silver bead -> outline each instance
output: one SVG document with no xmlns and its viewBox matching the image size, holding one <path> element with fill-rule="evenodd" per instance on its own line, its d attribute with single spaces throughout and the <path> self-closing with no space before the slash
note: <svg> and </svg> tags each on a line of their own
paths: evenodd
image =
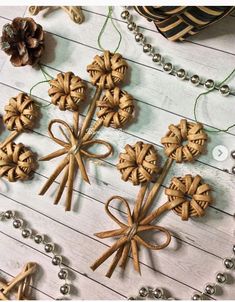
<svg viewBox="0 0 235 302">
<path fill-rule="evenodd" d="M 156 299 L 162 299 L 164 297 L 164 293 L 162 289 L 161 288 L 157 288 L 153 290 L 152 293 L 153 297 Z"/>
<path fill-rule="evenodd" d="M 231 171 L 232 171 L 233 174 L 235 174 L 235 166 L 233 166 Z"/>
<path fill-rule="evenodd" d="M 25 238 L 29 238 L 31 235 L 31 230 L 27 229 L 23 229 L 22 232 L 22 237 Z"/>
<path fill-rule="evenodd" d="M 193 75 L 190 79 L 191 83 L 196 86 L 198 86 L 200 83 L 200 79 L 198 75 Z"/>
<path fill-rule="evenodd" d="M 235 150 L 231 152 L 231 156 L 234 160 L 235 159 Z"/>
<path fill-rule="evenodd" d="M 149 291 L 147 287 L 142 287 L 139 291 L 140 298 L 141 297 L 147 297 L 149 293 Z"/>
<path fill-rule="evenodd" d="M 129 11 L 125 10 L 123 12 L 122 10 L 121 17 L 123 20 L 130 20 L 130 15 Z"/>
<path fill-rule="evenodd" d="M 216 289 L 215 285 L 211 284 L 208 284 L 206 285 L 204 290 L 206 294 L 210 295 L 214 295 L 216 293 Z"/>
<path fill-rule="evenodd" d="M 39 244 L 42 243 L 43 239 L 43 236 L 38 234 L 34 236 L 34 239 L 35 243 Z"/>
<path fill-rule="evenodd" d="M 152 61 L 156 63 L 160 64 L 162 60 L 162 58 L 161 54 L 157 53 L 158 54 L 154 54 L 152 58 Z"/>
<path fill-rule="evenodd" d="M 65 295 L 69 294 L 70 290 L 70 286 L 67 284 L 65 284 L 61 286 L 60 289 L 61 294 Z"/>
<path fill-rule="evenodd" d="M 14 215 L 14 212 L 13 212 L 9 210 L 4 213 L 4 217 L 7 219 L 11 219 Z"/>
<path fill-rule="evenodd" d="M 47 253 L 51 253 L 54 249 L 54 245 L 51 243 L 46 243 L 44 247 L 45 252 Z"/>
<path fill-rule="evenodd" d="M 153 49 L 151 45 L 152 44 L 144 44 L 143 47 L 143 52 L 146 53 L 151 53 Z"/>
<path fill-rule="evenodd" d="M 192 300 L 202 300 L 202 298 L 201 294 L 197 293 L 194 293 L 191 299 Z"/>
<path fill-rule="evenodd" d="M 211 79 L 210 79 L 206 80 L 206 82 L 204 84 L 205 88 L 210 89 L 214 88 L 215 86 L 215 84 L 213 80 Z"/>
<path fill-rule="evenodd" d="M 227 279 L 227 275 L 223 273 L 217 273 L 216 276 L 216 281 L 221 284 L 222 284 L 226 283 Z"/>
<path fill-rule="evenodd" d="M 137 27 L 135 23 L 133 22 L 131 22 L 127 24 L 127 28 L 131 31 L 134 31 L 136 28 Z"/>
<path fill-rule="evenodd" d="M 135 36 L 135 41 L 138 43 L 142 42 L 144 39 L 144 35 L 141 33 L 137 33 Z"/>
<path fill-rule="evenodd" d="M 22 224 L 21 220 L 17 219 L 16 218 L 13 222 L 13 227 L 17 229 L 21 227 L 22 225 Z"/>
<path fill-rule="evenodd" d="M 52 264 L 56 266 L 60 265 L 62 261 L 62 257 L 57 255 L 55 255 L 52 259 Z"/>
<path fill-rule="evenodd" d="M 168 73 L 171 73 L 173 69 L 173 65 L 170 63 L 165 63 L 163 66 L 163 70 Z"/>
<path fill-rule="evenodd" d="M 177 70 L 176 74 L 179 79 L 184 80 L 186 77 L 186 71 L 184 69 L 181 69 Z"/>
<path fill-rule="evenodd" d="M 229 270 L 234 268 L 234 261 L 233 263 L 232 259 L 226 258 L 226 260 L 225 258 L 223 262 L 226 269 L 230 269 Z"/>
<path fill-rule="evenodd" d="M 235 246 L 234 244 L 232 249 L 234 254 L 235 254 Z"/>
<path fill-rule="evenodd" d="M 68 277 L 68 271 L 65 269 L 61 269 L 58 274 L 59 279 L 64 280 Z"/>
<path fill-rule="evenodd" d="M 230 93 L 230 89 L 228 85 L 222 85 L 219 89 L 220 93 L 224 96 L 228 96 Z"/>
</svg>

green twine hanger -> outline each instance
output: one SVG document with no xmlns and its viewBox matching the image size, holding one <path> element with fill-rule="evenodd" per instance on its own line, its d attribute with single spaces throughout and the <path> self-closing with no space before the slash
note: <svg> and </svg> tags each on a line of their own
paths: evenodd
<svg viewBox="0 0 235 302">
<path fill-rule="evenodd" d="M 196 122 L 198 122 L 197 115 L 197 107 L 199 100 L 202 97 L 200 96 L 206 95 L 210 93 L 217 88 L 214 87 L 209 90 L 198 95 L 195 101 L 194 106 L 194 118 Z M 225 129 L 212 130 L 206 129 L 204 129 L 208 132 L 213 133 L 218 133 L 223 132 L 227 133 L 231 128 L 235 127 L 235 124 L 232 124 L 232 125 Z M 235 74 L 235 67 L 232 72 L 220 83 L 219 82 L 219 87 L 220 87 L 229 79 Z"/>
<path fill-rule="evenodd" d="M 107 26 L 107 24 L 110 18 L 112 24 L 119 36 L 119 39 L 118 44 L 115 50 L 114 51 L 115 54 L 118 49 L 119 49 L 122 39 L 122 35 L 121 33 L 116 26 L 113 20 L 112 16 L 113 10 L 112 6 L 109 6 L 108 9 L 108 13 L 105 21 L 102 27 L 98 36 L 98 37 L 97 41 L 100 49 L 104 51 L 105 50 L 101 44 L 101 39 Z"/>
</svg>

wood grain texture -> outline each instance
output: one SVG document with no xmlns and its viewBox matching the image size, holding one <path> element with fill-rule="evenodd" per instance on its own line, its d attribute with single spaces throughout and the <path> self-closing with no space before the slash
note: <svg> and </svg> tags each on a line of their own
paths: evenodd
<svg viewBox="0 0 235 302">
<path fill-rule="evenodd" d="M 206 282 L 214 282 L 215 273 L 222 269 L 222 258 L 231 255 L 231 247 L 234 242 L 234 177 L 231 173 L 225 173 L 223 169 L 229 169 L 233 163 L 231 159 L 221 162 L 215 161 L 211 154 L 215 145 L 224 144 L 230 151 L 235 149 L 235 128 L 226 134 L 211 134 L 206 154 L 192 164 L 175 164 L 165 181 L 154 207 L 160 205 L 166 201 L 164 190 L 174 175 L 179 176 L 189 173 L 202 175 L 206 182 L 212 185 L 216 202 L 208 208 L 205 217 L 182 222 L 172 211 L 161 217 L 156 223 L 169 229 L 174 236 L 169 247 L 161 251 L 149 253 L 145 250 L 141 254 L 141 266 L 142 276 L 137 276 L 130 262 L 124 277 L 119 269 L 110 280 L 104 277 L 109 261 L 93 273 L 89 267 L 112 241 L 96 239 L 93 234 L 98 231 L 108 230 L 114 226 L 104 211 L 104 203 L 111 195 L 119 195 L 129 199 L 133 205 L 138 188 L 122 181 L 115 165 L 118 160 L 118 155 L 127 143 L 133 144 L 138 140 L 154 143 L 163 161 L 165 159 L 160 141 L 165 134 L 170 123 L 177 124 L 182 117 L 193 119 L 193 103 L 196 97 L 203 89 L 195 88 L 160 71 L 134 42 L 133 35 L 127 31 L 126 26 L 120 19 L 121 7 L 115 7 L 114 16 L 123 35 L 123 41 L 120 48 L 130 67 L 127 81 L 122 87 L 134 96 L 136 105 L 136 120 L 122 131 L 106 128 L 102 128 L 97 137 L 110 141 L 115 149 L 114 155 L 97 165 L 92 161 L 88 162 L 88 175 L 91 181 L 91 186 L 82 182 L 79 174 L 74 189 L 74 205 L 72 213 L 65 213 L 62 205 L 53 206 L 53 195 L 59 183 L 55 183 L 45 196 L 39 196 L 38 192 L 59 161 L 41 162 L 33 180 L 23 183 L 8 184 L 5 179 L 0 180 L 0 210 L 14 209 L 21 213 L 34 229 L 49 235 L 53 241 L 59 244 L 66 263 L 72 271 L 73 286 L 72 299 L 121 299 L 137 293 L 139 287 L 146 285 L 166 288 L 173 297 L 188 300 L 195 290 L 201 290 Z M 98 52 L 97 39 L 98 33 L 105 19 L 106 7 L 83 7 L 86 20 L 81 26 L 65 21 L 67 17 L 61 9 L 44 18 L 41 14 L 35 18 L 47 32 L 46 36 L 47 48 L 42 61 L 49 73 L 54 76 L 60 71 L 72 71 L 87 81 L 90 98 L 94 92 L 85 68 Z M 191 71 L 220 81 L 235 65 L 235 55 L 231 40 L 235 38 L 233 29 L 228 34 L 226 23 L 217 24 L 194 39 L 183 44 L 169 42 L 157 33 L 152 24 L 137 16 L 138 23 L 144 27 L 153 44 L 158 45 L 161 52 L 168 55 L 169 60 Z M 15 275 L 24 263 L 30 260 L 40 263 L 40 271 L 36 280 L 35 298 L 43 299 L 58 298 L 60 283 L 56 271 L 50 263 L 50 259 L 39 246 L 23 240 L 18 232 L 5 223 L 0 225 L 0 245 L 4 252 L 4 257 L 0 259 L 0 268 L 6 274 Z M 44 78 L 38 69 L 29 67 L 15 68 L 11 66 L 7 56 L 1 51 L 0 56 L 0 113 L 4 114 L 4 106 L 10 97 L 17 95 L 19 91 L 29 92 L 32 85 Z M 69 123 L 72 119 L 71 113 L 59 111 L 55 106 L 41 108 L 42 117 L 38 128 L 32 133 L 24 133 L 16 140 L 26 144 L 41 156 L 57 149 L 57 145 L 48 138 L 47 125 L 52 118 L 60 118 Z M 223 127 L 233 123 L 234 115 L 234 97 L 223 98 L 217 93 L 211 93 L 199 107 L 200 120 L 211 127 L 216 126 Z M 0 7 L 0 28 L 10 19 L 25 14 L 25 7 L 16 8 Z M 110 24 L 102 40 L 102 45 L 115 49 L 117 36 Z M 47 83 L 35 88 L 33 93 L 39 102 L 46 105 L 49 100 Z M 235 287 L 228 284 L 217 298 L 228 299 L 235 299 Z M 7 130 L 1 133 L 1 141 L 7 136 Z M 235 17 L 228 17 L 230 23 L 235 25 Z M 117 215 L 123 215 L 116 206 L 114 210 Z M 235 78 L 229 83 L 235 88 Z M 216 37 L 216 29 L 220 34 Z"/>
</svg>

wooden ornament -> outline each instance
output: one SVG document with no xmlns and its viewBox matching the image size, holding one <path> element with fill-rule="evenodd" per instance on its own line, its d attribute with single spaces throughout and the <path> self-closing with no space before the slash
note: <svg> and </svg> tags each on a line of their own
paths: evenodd
<svg viewBox="0 0 235 302">
<path fill-rule="evenodd" d="M 156 209 L 151 211 L 150 210 L 162 184 L 173 162 L 191 161 L 202 153 L 207 137 L 201 124 L 197 123 L 192 123 L 182 119 L 178 126 L 170 125 L 168 133 L 162 140 L 168 158 L 165 162 L 160 174 L 150 191 L 146 193 L 153 174 L 160 170 L 157 166 L 157 154 L 152 145 L 137 142 L 133 147 L 128 144 L 125 148 L 126 153 L 121 153 L 119 163 L 117 167 L 121 172 L 123 181 L 131 180 L 134 185 L 141 184 L 141 186 L 132 213 L 127 200 L 119 196 L 114 196 L 109 199 L 105 206 L 106 212 L 112 220 L 118 224 L 120 228 L 94 234 L 100 238 L 115 238 L 116 240 L 107 250 L 104 254 L 100 256 L 90 268 L 95 271 L 99 266 L 115 253 L 113 260 L 106 275 L 107 277 L 111 277 L 117 265 L 125 269 L 129 254 L 132 256 L 134 268 L 140 274 L 139 251 L 141 245 L 148 249 L 157 250 L 165 248 L 169 245 L 171 238 L 170 232 L 166 229 L 154 224 L 155 219 L 165 212 L 171 210 L 181 216 L 182 220 L 187 220 L 191 216 L 202 216 L 206 208 L 213 200 L 210 194 L 210 188 L 208 184 L 203 184 L 201 177 L 198 175 L 194 177 L 187 175 L 183 177 L 173 178 L 169 188 L 165 189 L 165 193 L 168 197 L 168 201 Z M 111 202 L 115 199 L 125 206 L 127 217 L 127 222 L 123 222 L 113 215 L 109 208 Z M 163 244 L 151 244 L 145 241 L 142 236 L 148 231 L 159 231 L 164 234 L 166 239 Z M 182 143 L 187 141 L 186 146 Z"/>
<path fill-rule="evenodd" d="M 60 6 L 61 10 L 62 9 L 68 14 L 72 21 L 73 21 L 76 23 L 81 24 L 84 20 L 84 16 L 81 9 L 81 6 Z M 40 11 L 42 11 L 46 9 L 51 9 L 51 6 L 30 6 L 29 8 L 29 12 L 33 15 L 37 15 Z"/>
<path fill-rule="evenodd" d="M 30 293 L 32 285 L 32 275 L 36 272 L 37 266 L 37 265 L 38 264 L 29 262 L 24 267 L 21 273 L 20 273 L 15 277 L 8 284 L 4 281 L 0 280 L 0 300 L 10 300 L 10 295 L 13 294 L 14 298 L 14 300 L 30 300 Z"/>
</svg>

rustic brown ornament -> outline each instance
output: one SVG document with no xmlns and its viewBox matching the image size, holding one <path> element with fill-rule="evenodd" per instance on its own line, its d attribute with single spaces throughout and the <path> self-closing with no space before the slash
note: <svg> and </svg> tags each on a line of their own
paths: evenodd
<svg viewBox="0 0 235 302">
<path fill-rule="evenodd" d="M 129 180 L 135 185 L 139 185 L 139 184 L 147 181 L 151 181 L 154 174 L 155 174 L 159 171 L 159 167 L 157 165 L 157 157 L 158 159 L 157 152 L 151 144 L 146 144 L 142 142 L 137 142 L 133 147 L 128 144 L 124 147 L 126 152 L 119 155 L 119 163 L 117 164 L 117 168 L 122 174 L 122 178 L 125 182 Z"/>
<path fill-rule="evenodd" d="M 7 283 L 4 281 L 0 281 L 0 300 L 10 300 L 10 295 L 13 294 L 14 296 L 14 300 L 30 300 L 30 293 L 32 285 L 32 275 L 36 272 L 37 266 L 37 265 L 38 264 L 29 262 L 24 267 L 21 273 L 20 273 L 15 277 L 13 278 L 11 282 Z"/>
<path fill-rule="evenodd" d="M 60 110 L 64 110 L 77 111 L 79 110 L 80 103 L 84 102 L 86 97 L 86 86 L 84 82 L 77 76 L 76 76 L 71 72 L 67 72 L 65 73 L 59 73 L 56 78 L 49 82 L 51 87 L 48 92 L 49 96 L 51 97 L 51 101 L 54 105 L 58 106 Z"/>
<path fill-rule="evenodd" d="M 81 6 L 60 6 L 70 17 L 75 23 L 81 24 L 84 20 L 84 16 L 81 9 Z M 46 9 L 50 9 L 53 7 L 49 6 L 31 6 L 29 7 L 29 11 L 32 15 L 36 15 L 41 11 L 42 11 Z"/>
<path fill-rule="evenodd" d="M 28 130 L 32 130 L 35 125 L 38 114 L 38 110 L 33 100 L 25 93 L 19 93 L 16 97 L 13 97 L 9 100 L 9 104 L 5 106 L 5 115 L 3 116 L 3 120 L 8 130 L 13 132 L 0 144 L 0 148 L 4 147 L 21 133 Z"/>
<path fill-rule="evenodd" d="M 23 181 L 29 179 L 36 168 L 36 161 L 35 156 L 30 149 L 26 148 L 22 143 L 16 144 L 10 141 L 5 147 L 0 149 L 0 177 L 6 177 L 10 182 L 14 182 L 19 180 Z"/>
<path fill-rule="evenodd" d="M 39 60 L 42 55 L 44 48 L 44 32 L 42 26 L 38 24 L 31 18 L 18 18 L 13 19 L 12 24 L 6 24 L 3 28 L 1 40 L 1 47 L 5 53 L 11 56 L 10 60 L 13 65 L 17 67 L 28 65 L 35 65 Z"/>
<path fill-rule="evenodd" d="M 165 152 L 168 157 L 159 176 L 150 191 L 146 194 L 148 184 L 151 179 L 151 175 L 159 169 L 156 168 L 157 154 L 153 150 L 153 146 L 139 142 L 133 147 L 126 145 L 126 153 L 120 154 L 120 161 L 117 167 L 122 172 L 122 177 L 125 181 L 130 180 L 135 184 L 142 183 L 132 213 L 127 200 L 119 196 L 113 196 L 107 202 L 105 208 L 107 214 L 118 224 L 120 228 L 95 234 L 98 238 L 118 238 L 106 252 L 94 262 L 91 267 L 94 271 L 113 254 L 116 253 L 106 276 L 111 277 L 118 263 L 124 270 L 130 251 L 132 257 L 135 270 L 140 273 L 139 257 L 138 254 L 141 245 L 149 249 L 156 250 L 165 248 L 170 242 L 171 236 L 168 230 L 159 226 L 153 224 L 154 220 L 166 211 L 171 210 L 181 216 L 182 220 L 186 220 L 191 216 L 202 216 L 207 206 L 213 201 L 210 193 L 210 189 L 209 185 L 203 183 L 200 176 L 193 177 L 190 175 L 173 179 L 170 186 L 165 192 L 168 197 L 168 201 L 152 212 L 148 213 L 171 166 L 174 160 L 178 162 L 187 161 L 191 161 L 202 152 L 207 138 L 205 133 L 201 124 L 197 123 L 192 123 L 182 119 L 179 126 L 169 125 L 169 131 L 162 141 L 165 147 Z M 127 222 L 122 222 L 113 215 L 109 210 L 110 202 L 115 199 L 126 206 L 127 212 Z M 141 236 L 143 232 L 155 230 L 162 232 L 166 237 L 166 241 L 161 245 L 148 244 Z M 187 140 L 186 146 L 182 142 Z M 191 200 L 187 199 L 191 195 Z"/>
</svg>

